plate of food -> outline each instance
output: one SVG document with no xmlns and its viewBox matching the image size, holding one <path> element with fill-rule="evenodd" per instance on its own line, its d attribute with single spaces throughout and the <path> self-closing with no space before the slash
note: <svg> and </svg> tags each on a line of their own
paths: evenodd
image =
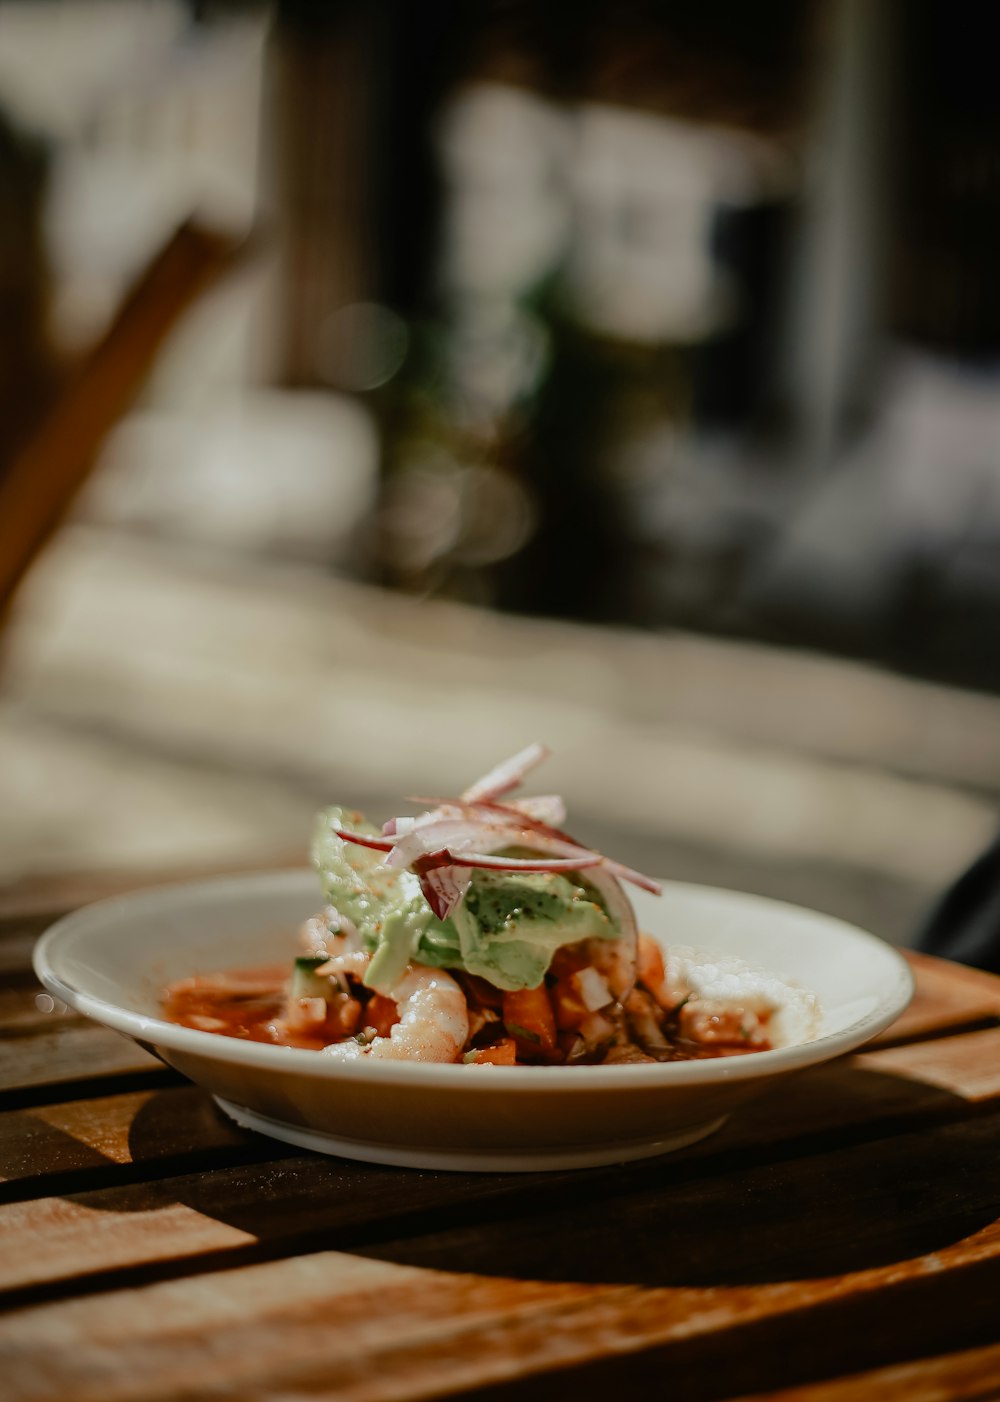
<svg viewBox="0 0 1000 1402">
<path fill-rule="evenodd" d="M 400 1166 L 471 1171 L 531 1171 L 607 1164 L 669 1152 L 705 1136 L 777 1079 L 856 1049 L 889 1025 L 911 1000 L 912 978 L 902 955 L 876 937 L 832 917 L 755 896 L 650 878 L 578 842 L 564 830 L 565 808 L 557 795 L 518 796 L 524 779 L 548 752 L 534 744 L 452 798 L 413 800 L 419 811 L 375 825 L 356 812 L 330 807 L 317 817 L 311 869 L 262 872 L 144 891 L 91 905 L 53 924 L 35 947 L 35 972 L 53 996 L 141 1044 L 205 1089 L 242 1126 L 321 1153 Z"/>
</svg>

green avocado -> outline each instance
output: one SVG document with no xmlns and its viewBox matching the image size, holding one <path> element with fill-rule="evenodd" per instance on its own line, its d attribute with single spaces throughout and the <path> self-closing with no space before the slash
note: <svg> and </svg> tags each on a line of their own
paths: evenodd
<svg viewBox="0 0 1000 1402">
<path fill-rule="evenodd" d="M 500 989 L 511 991 L 540 986 L 558 948 L 592 938 L 617 938 L 620 932 L 596 892 L 576 873 L 563 874 L 475 871 L 466 898 L 450 918 L 441 922 L 431 911 L 414 874 L 385 867 L 382 852 L 340 839 L 332 829 L 337 825 L 373 835 L 378 831 L 358 815 L 333 807 L 319 814 L 312 853 L 326 900 L 355 925 L 373 957 L 365 981 L 369 986 L 386 991 L 396 983 L 409 962 L 462 970 L 481 976 Z"/>
</svg>

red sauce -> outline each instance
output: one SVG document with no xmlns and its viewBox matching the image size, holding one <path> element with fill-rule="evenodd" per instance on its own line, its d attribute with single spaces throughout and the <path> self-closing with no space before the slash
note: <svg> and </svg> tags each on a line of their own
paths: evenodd
<svg viewBox="0 0 1000 1402">
<path fill-rule="evenodd" d="M 190 1028 L 245 1040 L 319 1050 L 331 1039 L 325 1037 L 293 1035 L 282 1023 L 288 974 L 287 964 L 260 968 L 227 971 L 223 974 L 192 978 L 174 985 L 167 990 L 163 1006 L 164 1015 L 168 1020 Z"/>
<path fill-rule="evenodd" d="M 353 1000 L 344 998 L 341 1008 L 330 1007 L 326 1023 L 308 1032 L 289 1028 L 285 1020 L 289 970 L 285 964 L 192 977 L 167 989 L 162 1007 L 167 1020 L 193 1029 L 239 1039 L 317 1051 L 369 1025 L 380 1036 L 387 1036 L 399 1016 L 393 1001 L 352 983 Z M 728 1009 L 720 1015 L 697 1018 L 685 1026 L 676 1014 L 657 1009 L 657 1020 L 665 1045 L 644 1054 L 637 1040 L 612 1049 L 596 1048 L 579 1064 L 641 1060 L 671 1061 L 715 1058 L 749 1054 L 771 1048 L 764 1036 L 769 1016 L 759 1015 L 752 1041 L 743 1034 L 741 1009 Z M 481 980 L 458 972 L 470 1008 L 470 1046 L 483 1053 L 482 1060 L 497 1060 L 493 1052 L 506 1049 L 507 1029 L 502 1020 L 502 994 Z M 552 1055 L 517 1055 L 518 1064 L 546 1061 L 577 1061 L 571 1050 L 576 1032 L 564 1032 Z"/>
</svg>

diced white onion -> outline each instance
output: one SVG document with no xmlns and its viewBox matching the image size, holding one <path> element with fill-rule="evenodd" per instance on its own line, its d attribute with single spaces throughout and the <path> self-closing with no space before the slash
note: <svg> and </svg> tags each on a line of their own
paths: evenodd
<svg viewBox="0 0 1000 1402">
<path fill-rule="evenodd" d="M 613 997 L 605 979 L 593 967 L 586 967 L 573 974 L 570 980 L 588 1012 L 596 1012 L 613 1002 Z"/>
</svg>

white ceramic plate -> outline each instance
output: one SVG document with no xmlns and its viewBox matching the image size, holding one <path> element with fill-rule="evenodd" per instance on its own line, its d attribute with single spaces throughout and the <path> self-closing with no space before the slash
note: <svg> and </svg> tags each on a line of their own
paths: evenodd
<svg viewBox="0 0 1000 1402">
<path fill-rule="evenodd" d="M 732 955 L 780 974 L 817 994 L 822 1009 L 818 1037 L 804 1044 L 727 1059 L 602 1067 L 486 1067 L 378 1061 L 340 1062 L 321 1053 L 248 1042 L 182 1027 L 162 1020 L 159 1000 L 165 984 L 193 974 L 281 961 L 297 953 L 297 926 L 321 905 L 315 875 L 308 871 L 280 871 L 143 891 L 87 907 L 59 921 L 38 941 L 34 969 L 48 991 L 80 1012 L 136 1040 L 206 1089 L 239 1124 L 297 1145 L 365 1161 L 433 1169 L 530 1171 L 620 1162 L 676 1149 L 711 1132 L 735 1109 L 778 1077 L 855 1049 L 892 1023 L 912 997 L 912 978 L 903 957 L 882 941 L 834 918 L 753 896 L 668 882 L 661 898 L 636 893 L 639 924 L 664 943 L 684 944 Z"/>
</svg>

